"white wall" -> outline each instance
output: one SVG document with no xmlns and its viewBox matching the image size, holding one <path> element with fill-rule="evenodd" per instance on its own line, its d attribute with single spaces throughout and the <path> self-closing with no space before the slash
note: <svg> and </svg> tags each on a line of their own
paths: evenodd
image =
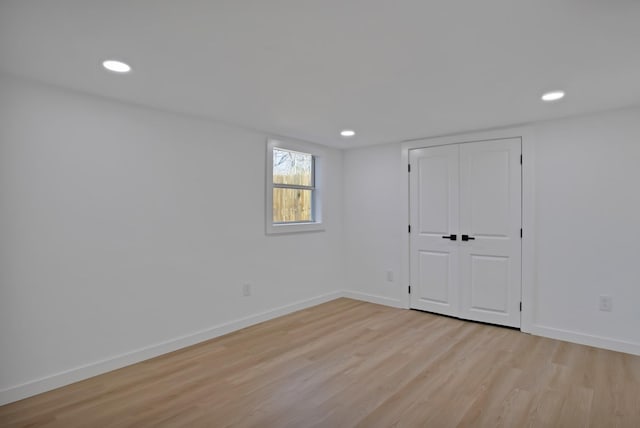
<svg viewBox="0 0 640 428">
<path fill-rule="evenodd" d="M 536 126 L 536 160 L 537 278 L 535 323 L 541 326 L 636 344 L 640 351 L 640 109 L 636 108 L 579 118 L 545 123 Z M 613 312 L 598 311 L 599 295 L 611 295 L 613 299 Z"/>
<path fill-rule="evenodd" d="M 369 300 L 392 305 L 400 305 L 400 271 L 401 267 L 400 234 L 408 223 L 402 216 L 399 206 L 401 202 L 400 191 L 402 178 L 400 145 L 394 144 L 346 151 L 344 167 L 344 204 L 346 272 L 346 288 Z M 390 269 L 393 273 L 393 281 L 388 281 L 387 273 Z"/>
<path fill-rule="evenodd" d="M 533 124 L 535 161 L 535 210 L 536 226 L 535 271 L 538 277 L 534 287 L 535 302 L 524 302 L 534 305 L 534 333 L 636 353 L 640 353 L 640 201 L 640 109 L 634 108 L 583 117 Z M 345 155 L 345 231 L 348 287 L 358 292 L 401 301 L 407 285 L 386 283 L 384 270 L 390 268 L 399 271 L 400 265 L 402 226 L 408 222 L 399 216 L 401 168 L 399 143 L 347 151 Z M 598 309 L 599 295 L 612 295 L 614 311 L 601 313 Z"/>
<path fill-rule="evenodd" d="M 206 121 L 133 106 L 0 76 L 0 393 L 5 392 L 5 401 L 16 398 L 15 386 L 21 385 L 24 393 L 33 393 L 74 379 L 73 374 L 29 390 L 30 382 L 199 332 L 221 324 L 343 289 L 342 218 L 342 151 L 326 149 L 325 232 L 265 236 L 264 212 L 266 136 Z M 253 296 L 243 298 L 241 288 L 243 280 L 253 283 Z M 170 348 L 165 347 L 119 360 L 121 364 Z M 74 377 L 79 378 L 96 373 L 90 369 Z M 118 366 L 101 364 L 102 369 Z"/>
</svg>

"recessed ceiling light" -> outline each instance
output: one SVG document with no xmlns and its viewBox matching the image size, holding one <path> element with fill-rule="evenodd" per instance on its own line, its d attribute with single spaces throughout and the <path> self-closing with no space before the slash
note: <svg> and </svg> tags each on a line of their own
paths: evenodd
<svg viewBox="0 0 640 428">
<path fill-rule="evenodd" d="M 105 69 L 118 73 L 126 73 L 130 71 L 131 71 L 131 67 L 127 64 L 123 62 L 115 60 L 106 60 L 102 63 Z"/>
<path fill-rule="evenodd" d="M 561 99 L 565 96 L 565 92 L 563 91 L 553 91 L 545 93 L 544 93 L 541 98 L 542 100 L 546 102 L 557 101 Z"/>
<path fill-rule="evenodd" d="M 355 131 L 350 129 L 345 129 L 340 132 L 340 135 L 344 137 L 351 137 L 355 135 Z"/>
</svg>

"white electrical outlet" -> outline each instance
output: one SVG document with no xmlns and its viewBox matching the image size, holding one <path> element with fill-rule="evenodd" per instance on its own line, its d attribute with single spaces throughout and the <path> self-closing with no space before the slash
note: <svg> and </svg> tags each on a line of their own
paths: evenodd
<svg viewBox="0 0 640 428">
<path fill-rule="evenodd" d="M 244 296 L 250 296 L 251 294 L 251 284 L 249 283 L 243 283 L 242 288 L 243 297 Z"/>
<path fill-rule="evenodd" d="M 391 270 L 387 270 L 386 273 L 386 278 L 388 282 L 393 282 L 394 280 L 394 272 Z"/>
<path fill-rule="evenodd" d="M 611 312 L 612 310 L 612 297 L 608 295 L 600 295 L 599 298 L 599 309 L 600 311 Z"/>
</svg>

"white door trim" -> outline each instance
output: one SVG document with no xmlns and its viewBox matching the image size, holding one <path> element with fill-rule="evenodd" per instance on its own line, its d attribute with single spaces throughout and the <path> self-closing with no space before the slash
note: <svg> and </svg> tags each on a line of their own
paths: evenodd
<svg viewBox="0 0 640 428">
<path fill-rule="evenodd" d="M 535 280 L 535 261 L 534 244 L 535 231 L 534 162 L 534 137 L 532 129 L 528 127 L 513 127 L 493 130 L 405 141 L 401 145 L 401 199 L 400 208 L 406 220 L 405 224 L 399 225 L 399 232 L 402 240 L 401 253 L 401 271 L 400 284 L 402 284 L 400 297 L 401 305 L 406 308 L 410 309 L 410 296 L 408 290 L 410 274 L 409 267 L 410 252 L 409 237 L 407 230 L 410 216 L 409 205 L 409 177 L 408 172 L 409 150 L 427 147 L 501 139 L 514 138 L 521 138 L 523 159 L 522 170 L 522 225 L 523 229 L 522 250 L 522 298 L 521 331 L 531 333 L 534 324 Z"/>
</svg>

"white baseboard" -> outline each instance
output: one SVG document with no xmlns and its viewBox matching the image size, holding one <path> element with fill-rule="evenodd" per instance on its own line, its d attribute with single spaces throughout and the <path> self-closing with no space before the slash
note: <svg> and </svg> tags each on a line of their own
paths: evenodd
<svg viewBox="0 0 640 428">
<path fill-rule="evenodd" d="M 636 343 L 619 340 L 562 329 L 534 324 L 531 326 L 530 333 L 536 335 L 589 346 L 637 355 L 640 355 L 640 344 Z"/>
<path fill-rule="evenodd" d="M 215 338 L 240 329 L 342 297 L 398 308 L 403 308 L 400 300 L 351 290 L 342 290 L 300 301 L 236 320 L 221 324 L 193 333 L 116 356 L 74 368 L 69 370 L 0 390 L 0 406 L 48 391 L 95 376 L 208 340 Z M 632 354 L 640 355 L 640 344 L 534 324 L 531 328 L 530 334 Z"/>
<path fill-rule="evenodd" d="M 186 347 L 259 323 L 345 296 L 341 290 L 331 293 L 300 301 L 236 320 L 217 325 L 209 328 L 136 350 L 81 366 L 28 382 L 0 390 L 0 406 L 48 391 L 142 361 Z"/>
<path fill-rule="evenodd" d="M 357 300 L 378 304 L 388 306 L 399 308 L 403 307 L 399 299 L 395 299 L 361 292 L 349 290 L 343 290 L 342 294 L 344 298 L 345 297 Z"/>
<path fill-rule="evenodd" d="M 526 332 L 531 334 L 569 342 L 636 355 L 640 355 L 640 344 L 594 335 L 535 324 Z M 349 298 L 399 308 L 404 308 L 400 300 L 351 290 L 343 290 L 343 296 Z"/>
</svg>

